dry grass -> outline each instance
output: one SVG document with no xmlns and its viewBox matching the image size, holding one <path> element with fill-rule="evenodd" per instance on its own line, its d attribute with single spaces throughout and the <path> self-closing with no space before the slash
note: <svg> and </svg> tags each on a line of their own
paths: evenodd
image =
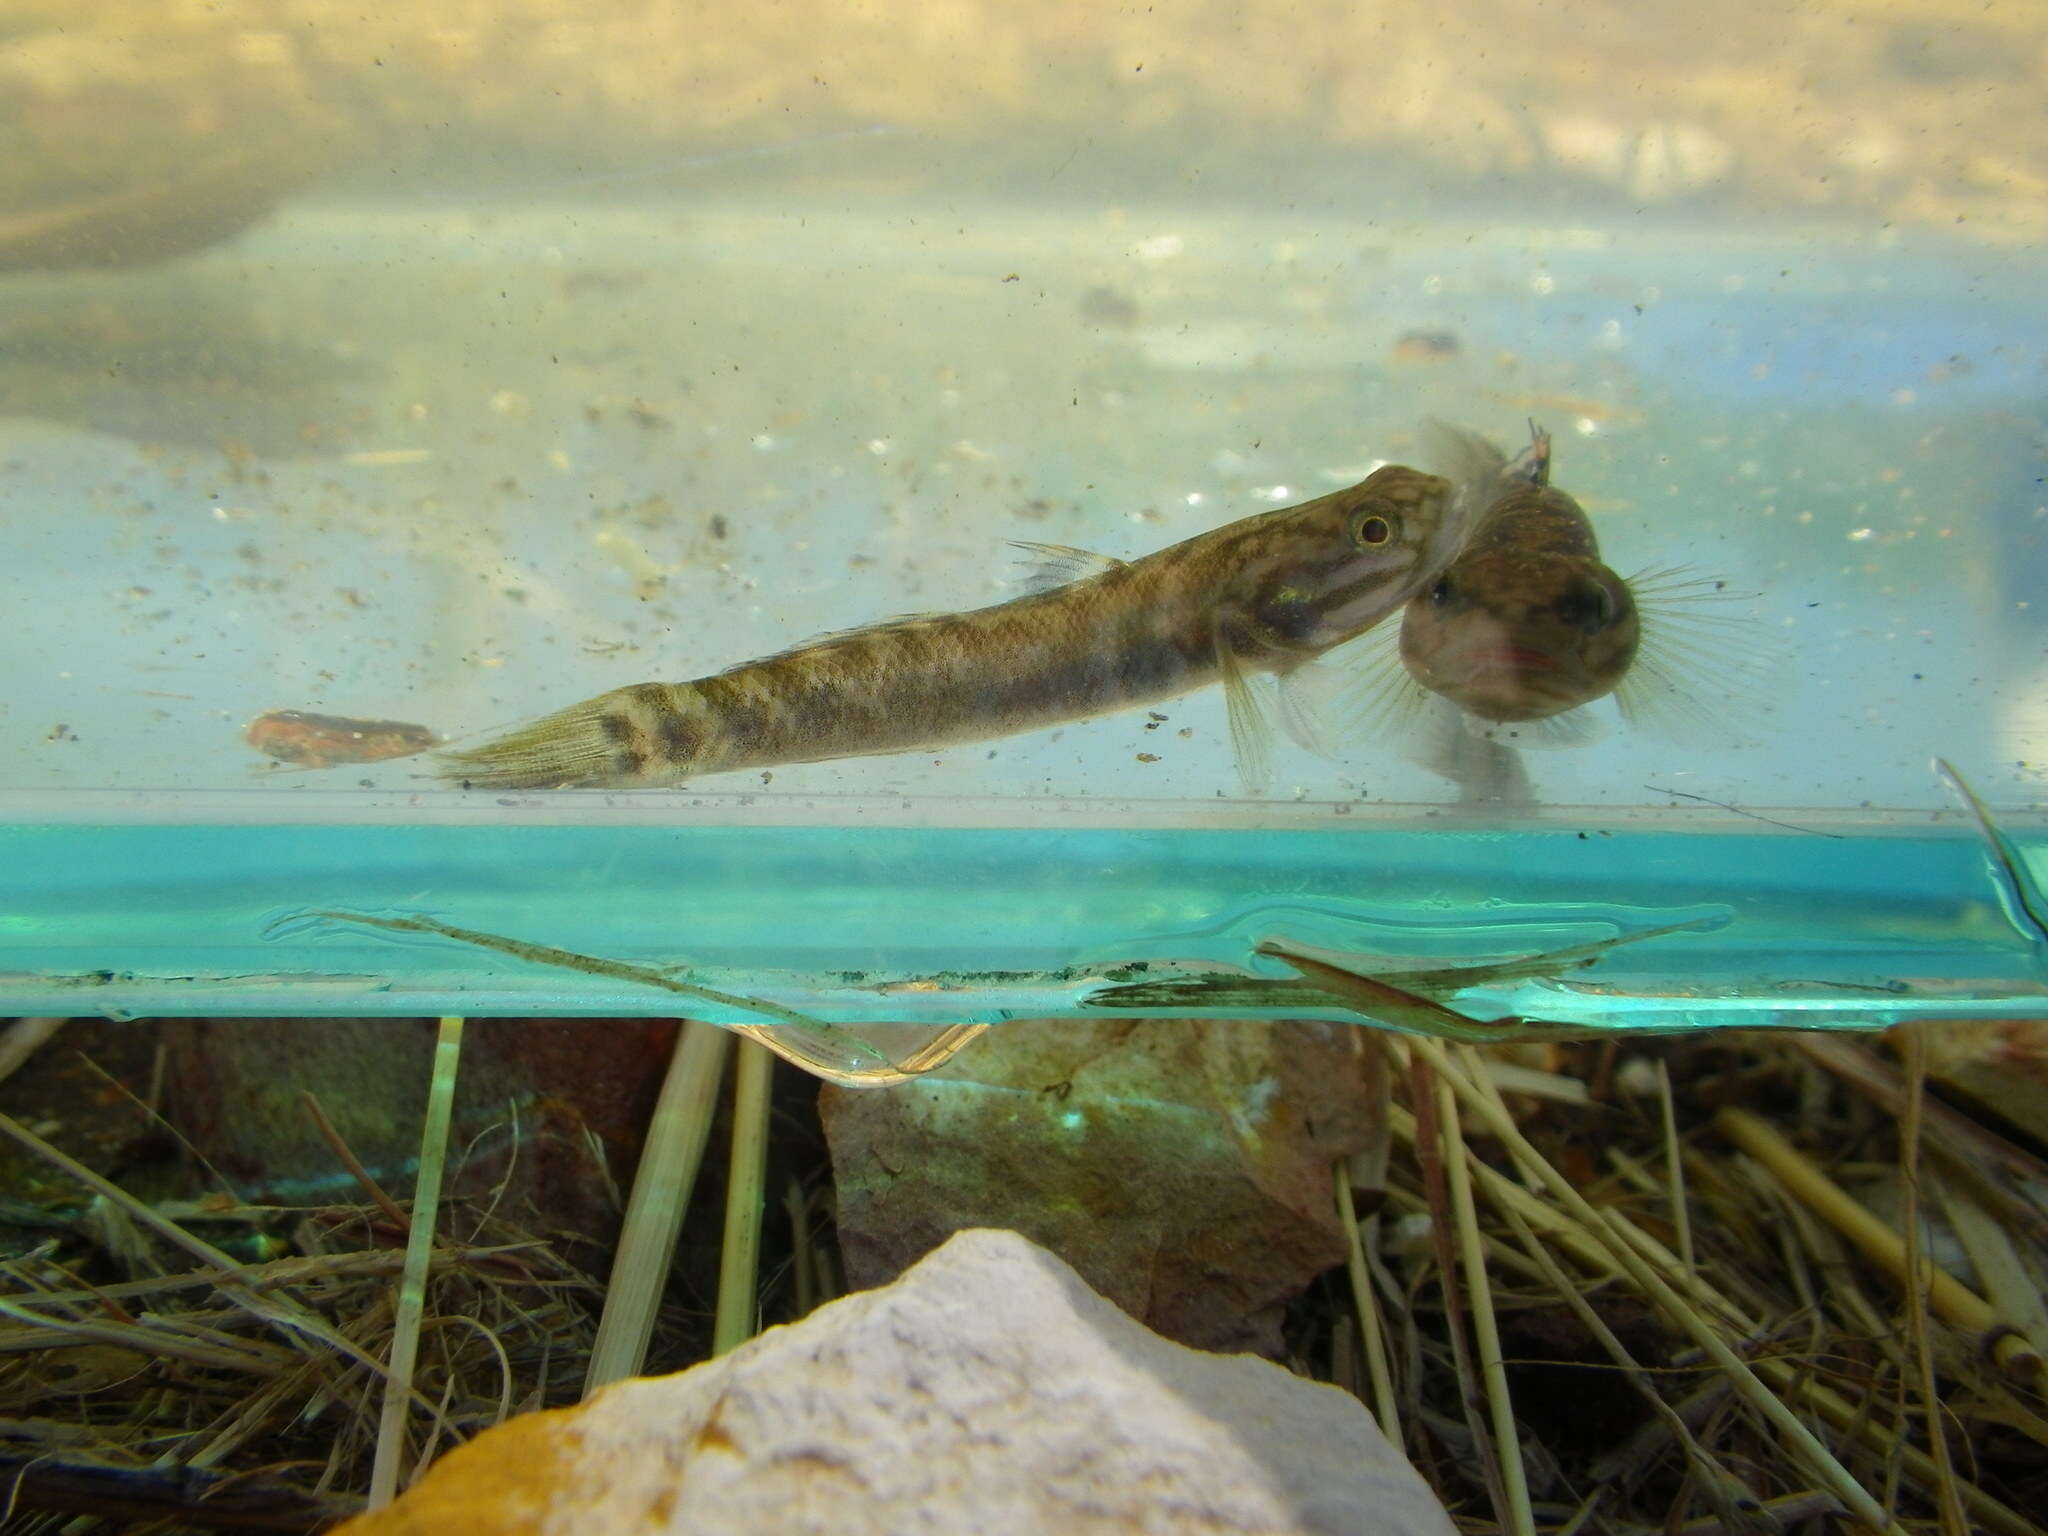
<svg viewBox="0 0 2048 1536">
<path fill-rule="evenodd" d="M 1560 1087 L 1542 1098 L 1500 1091 L 1495 1075 L 1529 1086 L 1525 1059 L 1363 1031 L 1360 1048 L 1384 1053 L 1395 1085 L 1385 1170 L 1344 1180 L 1339 1203 L 1367 1211 L 1349 1285 L 1301 1310 L 1301 1366 L 1353 1386 L 1404 1444 L 1469 1532 L 1779 1530 L 1831 1511 L 1855 1529 L 2037 1534 L 2048 1502 L 2048 1419 L 2038 1298 L 2048 1273 L 2048 1168 L 1991 1129 L 1960 1119 L 1865 1040 L 1823 1036 L 1725 1036 L 1641 1043 L 1540 1048 Z M 1961 1232 L 1986 1296 L 1931 1264 L 1930 1242 L 1871 1213 L 1849 1189 L 1903 1192 L 1936 1233 Z"/>
<path fill-rule="evenodd" d="M 318 1529 L 359 1508 L 370 1481 L 395 1334 L 408 1228 L 379 1203 L 311 1208 L 238 1207 L 220 1198 L 153 1207 L 90 1175 L 18 1123 L 0 1116 L 0 1129 L 95 1191 L 72 1239 L 53 1239 L 0 1265 L 0 1530 L 41 1530 L 44 1509 L 55 1531 L 77 1513 L 106 1519 L 76 1529 Z M 446 1205 L 420 1297 L 416 1353 L 387 1455 L 403 1473 L 515 1412 L 575 1398 L 594 1332 L 598 1287 L 485 1200 Z M 245 1263 L 191 1233 L 201 1223 L 242 1250 L 287 1249 L 291 1256 Z M 171 1270 L 175 1249 L 199 1267 Z"/>
<path fill-rule="evenodd" d="M 2028 1150 L 1933 1098 L 1879 1046 L 1860 1037 L 1763 1035 L 1479 1049 L 1360 1030 L 1386 1135 L 1333 1180 L 1333 1200 L 1357 1239 L 1346 1269 L 1296 1307 L 1290 1334 L 1296 1368 L 1350 1386 L 1391 1430 L 1469 1532 L 1857 1530 L 2047 1536 L 2033 1512 L 2047 1507 L 2048 1169 Z M 590 1371 L 602 1299 L 630 1367 L 644 1353 L 717 1092 L 718 1062 L 679 1059 L 672 1131 L 644 1158 L 609 1295 L 501 1209 L 497 1191 L 451 1199 L 440 1209 L 410 1379 L 389 1385 L 411 1204 L 357 1170 L 362 1204 L 289 1210 L 211 1199 L 149 1205 L 96 1178 L 11 1120 L 0 1128 L 93 1193 L 87 1216 L 0 1267 L 0 1527 L 10 1531 L 318 1530 L 359 1507 L 370 1484 L 386 1393 L 397 1391 L 384 1453 L 403 1485 L 430 1458 L 512 1413 L 575 1399 Z M 790 1186 L 760 1272 L 763 1147 L 789 1137 L 801 1093 L 771 1104 L 755 1069 L 733 1115 L 729 1223 L 715 1340 L 692 1318 L 690 1356 L 743 1338 L 762 1311 L 798 1316 L 835 1289 L 818 1166 Z M 684 1230 L 684 1250 L 721 1248 L 713 1201 Z M 1929 1220 L 1898 1226 L 1866 1205 L 1872 1190 Z M 657 1363 L 679 1358 L 673 1327 L 655 1338 Z M 1966 1255 L 1965 1279 L 1938 1267 Z"/>
</svg>

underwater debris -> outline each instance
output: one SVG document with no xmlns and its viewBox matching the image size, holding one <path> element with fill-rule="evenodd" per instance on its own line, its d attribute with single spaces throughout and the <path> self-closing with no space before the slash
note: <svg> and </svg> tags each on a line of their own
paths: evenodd
<svg viewBox="0 0 2048 1536">
<path fill-rule="evenodd" d="M 1448 330 L 1409 330 L 1397 337 L 1392 348 L 1392 360 L 1398 364 L 1437 364 L 1455 359 L 1463 353 L 1462 343 L 1456 333 Z"/>
<path fill-rule="evenodd" d="M 1936 757 L 1933 765 L 1957 793 L 1975 820 L 1989 847 L 1995 865 L 2002 877 L 2015 909 L 2031 923 L 2038 938 L 2048 942 L 2048 896 L 2044 896 L 2025 860 L 1996 823 L 1989 809 L 1956 768 L 1945 759 Z"/>
<path fill-rule="evenodd" d="M 1255 952 L 1287 963 L 1305 978 L 1298 981 L 1221 974 L 1153 980 L 1103 987 L 1084 998 L 1086 1008 L 1151 1010 L 1172 1007 L 1346 1007 L 1375 1023 L 1400 1031 L 1473 1044 L 1598 1039 L 1614 1033 L 1606 1028 L 1513 1017 L 1482 1021 L 1449 1007 L 1444 1000 L 1471 988 L 1535 979 L 1554 979 L 1592 965 L 1618 947 L 1676 933 L 1721 927 L 1729 918 L 1724 912 L 1504 961 L 1442 968 L 1373 974 L 1299 948 L 1284 939 L 1269 939 L 1255 946 Z M 1344 955 L 1343 960 L 1366 964 L 1371 957 Z"/>
<path fill-rule="evenodd" d="M 328 910 L 312 910 L 283 915 L 266 926 L 265 937 L 276 937 L 309 923 L 330 922 L 360 925 L 389 931 L 431 934 L 513 956 L 526 961 L 634 983 L 774 1019 L 775 1025 L 732 1024 L 724 1026 L 755 1040 L 807 1072 L 831 1082 L 854 1087 L 889 1086 L 926 1072 L 962 1049 L 987 1026 L 966 1024 L 942 1027 L 902 1053 L 889 1052 L 845 1026 L 829 1024 L 767 1000 L 706 987 L 675 975 L 688 967 L 652 967 L 595 956 L 449 924 L 425 915 L 387 916 Z"/>
<path fill-rule="evenodd" d="M 440 745 L 440 738 L 425 726 L 395 720 L 363 719 L 280 709 L 256 717 L 245 729 L 244 738 L 252 748 L 275 760 L 310 769 L 385 761 L 412 755 Z"/>
<path fill-rule="evenodd" d="M 1785 830 L 1839 840 L 1847 834 L 1804 826 L 1766 816 L 1726 801 L 1673 788 L 1644 784 L 1643 789 L 1647 792 L 1692 801 L 1714 807 L 1742 817 Z"/>
</svg>

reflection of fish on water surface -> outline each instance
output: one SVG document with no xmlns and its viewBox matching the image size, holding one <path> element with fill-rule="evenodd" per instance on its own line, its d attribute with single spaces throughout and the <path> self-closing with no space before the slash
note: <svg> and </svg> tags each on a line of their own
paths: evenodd
<svg viewBox="0 0 2048 1536">
<path fill-rule="evenodd" d="M 1550 482 L 1552 440 L 1532 425 L 1532 444 L 1513 461 L 1487 440 L 1441 423 L 1429 423 L 1429 452 L 1471 505 L 1472 531 L 1457 560 L 1404 610 L 1397 649 L 1369 715 L 1408 736 L 1420 762 L 1462 784 L 1469 798 L 1526 800 L 1529 787 L 1514 746 L 1572 746 L 1595 740 L 1603 726 L 1588 706 L 1612 695 L 1625 723 L 1676 733 L 1707 722 L 1706 704 L 1716 692 L 1740 697 L 1755 656 L 1742 619 L 1706 612 L 1700 605 L 1743 601 L 1722 582 L 1670 568 L 1623 577 L 1604 564 L 1591 521 L 1578 501 Z"/>
<path fill-rule="evenodd" d="M 1309 744 L 1311 704 L 1294 687 L 1308 681 L 1312 663 L 1395 611 L 1448 565 L 1463 533 L 1462 510 L 1445 479 L 1389 464 L 1356 485 L 1296 506 L 1257 514 L 1129 562 L 1067 549 L 1028 545 L 1066 580 L 998 605 L 962 612 L 912 616 L 818 638 L 784 652 L 686 683 L 641 683 L 598 696 L 477 748 L 443 754 L 444 776 L 489 788 L 661 786 L 706 773 L 932 748 L 999 737 L 1174 697 L 1220 681 L 1241 776 L 1250 788 L 1261 783 L 1269 719 Z M 1269 706 L 1259 673 L 1279 677 L 1279 699 Z"/>
</svg>

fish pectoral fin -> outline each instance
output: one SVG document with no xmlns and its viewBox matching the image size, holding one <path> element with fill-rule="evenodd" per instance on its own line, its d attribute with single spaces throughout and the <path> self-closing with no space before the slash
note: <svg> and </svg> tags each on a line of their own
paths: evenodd
<svg viewBox="0 0 2048 1536">
<path fill-rule="evenodd" d="M 1011 547 L 1023 552 L 1025 573 L 1020 583 L 1029 593 L 1047 591 L 1122 568 L 1128 562 L 1068 545 L 1011 540 Z"/>
<path fill-rule="evenodd" d="M 1287 737 L 1308 752 L 1326 759 L 1337 759 L 1336 707 L 1351 687 L 1339 669 L 1311 661 L 1279 675 L 1277 683 L 1277 722 Z"/>
<path fill-rule="evenodd" d="M 1615 702 L 1628 725 L 1676 745 L 1714 749 L 1755 745 L 1772 711 L 1773 684 L 1785 669 L 1790 655 L 1782 638 L 1765 624 L 1755 606 L 1759 595 L 1684 566 L 1636 573 L 1627 579 L 1639 611 L 1642 637 L 1633 663 L 1614 691 Z"/>
<path fill-rule="evenodd" d="M 1242 663 L 1227 641 L 1219 636 L 1217 643 L 1219 670 L 1225 701 L 1229 732 L 1241 786 L 1247 796 L 1258 797 L 1264 790 L 1270 778 L 1268 746 L 1273 732 L 1266 705 L 1257 686 L 1259 682 Z"/>
<path fill-rule="evenodd" d="M 1402 661 L 1399 648 L 1400 624 L 1398 615 L 1325 654 L 1316 662 L 1313 684 L 1321 711 L 1340 740 L 1364 742 L 1375 749 L 1390 744 L 1406 750 L 1425 728 L 1431 701 L 1437 698 L 1415 681 Z"/>
<path fill-rule="evenodd" d="M 1582 706 L 1537 720 L 1500 722 L 1486 721 L 1470 715 L 1460 715 L 1467 732 L 1507 747 L 1552 750 L 1581 747 L 1597 742 L 1609 734 L 1612 724 L 1589 706 Z"/>
</svg>

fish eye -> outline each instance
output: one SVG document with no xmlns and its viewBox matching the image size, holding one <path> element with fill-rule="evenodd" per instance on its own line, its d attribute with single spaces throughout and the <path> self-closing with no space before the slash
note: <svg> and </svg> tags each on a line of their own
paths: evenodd
<svg viewBox="0 0 2048 1536">
<path fill-rule="evenodd" d="M 1449 603 L 1452 599 L 1454 591 L 1450 577 L 1447 575 L 1440 578 L 1430 591 L 1429 600 L 1434 605 L 1441 606 Z"/>
<path fill-rule="evenodd" d="M 1376 548 L 1383 547 L 1394 539 L 1397 530 L 1395 520 L 1385 515 L 1374 513 L 1362 516 L 1353 524 L 1352 535 L 1353 542 L 1362 548 Z"/>
</svg>

